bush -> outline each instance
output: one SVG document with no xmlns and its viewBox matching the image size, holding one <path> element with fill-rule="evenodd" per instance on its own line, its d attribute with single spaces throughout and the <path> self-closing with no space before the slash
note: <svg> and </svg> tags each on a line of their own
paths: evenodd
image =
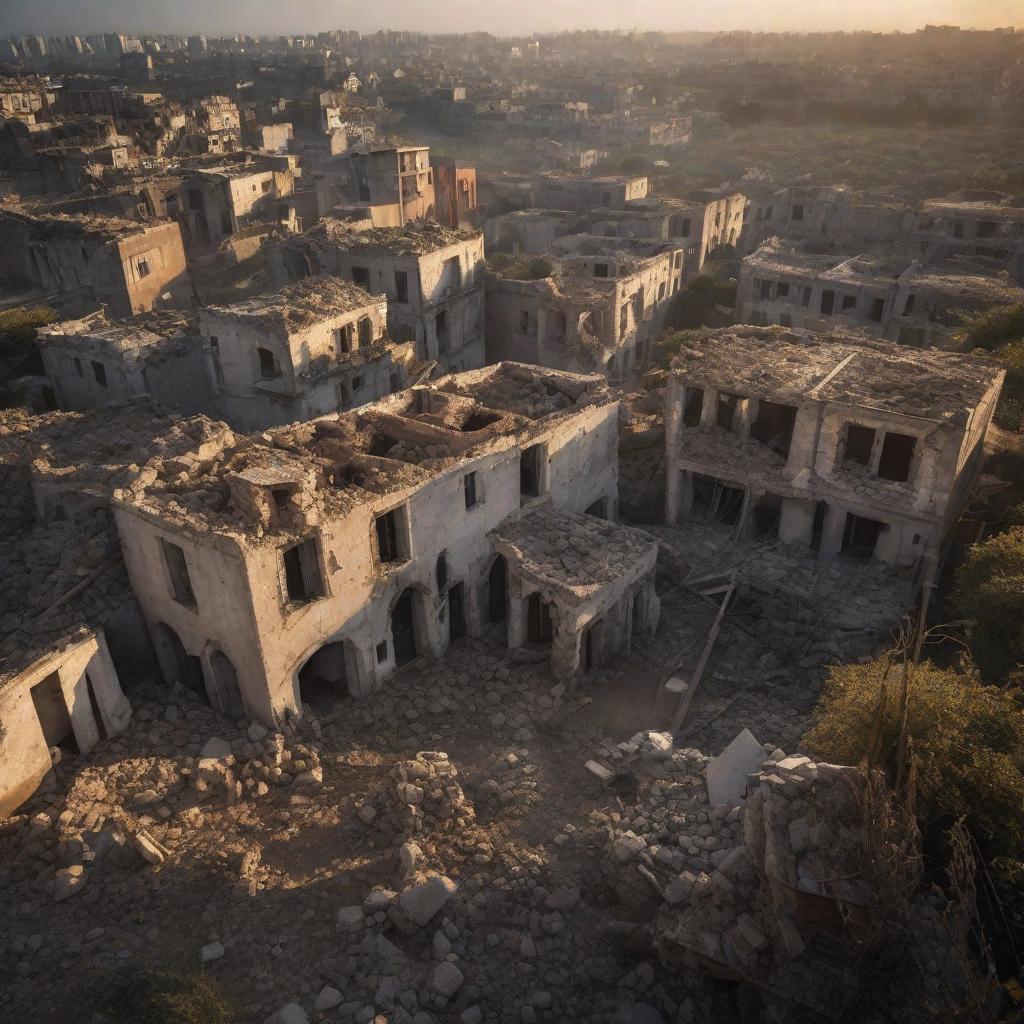
<svg viewBox="0 0 1024 1024">
<path fill-rule="evenodd" d="M 976 675 L 938 666 L 923 661 L 914 672 L 909 695 L 907 726 L 917 760 L 918 813 L 925 820 L 949 814 L 965 817 L 978 838 L 986 843 L 992 852 L 1018 858 L 1024 849 L 1024 710 L 1019 693 L 980 685 Z M 830 673 L 805 740 L 809 752 L 821 759 L 843 764 L 858 763 L 865 754 L 888 658 L 882 658 L 866 664 L 834 666 Z M 886 682 L 888 697 L 882 723 L 882 750 L 895 752 L 900 728 L 899 690 L 901 667 L 893 667 Z"/>
<path fill-rule="evenodd" d="M 965 341 L 972 347 L 980 347 L 989 351 L 993 351 L 1011 342 L 1024 341 L 1024 303 L 1005 305 L 996 305 L 981 313 L 974 316 L 965 316 Z"/>
<path fill-rule="evenodd" d="M 972 547 L 966 563 L 958 570 L 952 597 L 953 605 L 963 617 L 971 620 L 970 634 L 973 656 L 988 681 L 1001 681 L 1024 660 L 1024 526 L 1017 525 Z"/>
<path fill-rule="evenodd" d="M 111 1024 L 228 1024 L 233 1015 L 216 982 L 208 975 L 196 972 L 180 974 L 169 971 L 123 969 L 104 976 L 97 985 L 97 1008 Z"/>
<path fill-rule="evenodd" d="M 0 354 L 14 354 L 20 350 L 24 352 L 35 339 L 36 328 L 52 323 L 57 320 L 57 312 L 48 306 L 35 306 L 33 307 L 18 307 L 0 312 Z"/>
<path fill-rule="evenodd" d="M 1024 427 L 1024 340 L 1004 344 L 991 357 L 1006 370 L 1006 376 L 994 416 L 997 426 L 1009 431 L 1018 432 Z"/>
</svg>

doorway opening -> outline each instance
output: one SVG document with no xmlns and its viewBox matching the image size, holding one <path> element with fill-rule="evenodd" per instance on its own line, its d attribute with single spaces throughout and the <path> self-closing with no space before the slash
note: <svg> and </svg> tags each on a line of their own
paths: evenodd
<svg viewBox="0 0 1024 1024">
<path fill-rule="evenodd" d="M 78 755 L 79 748 L 74 734 L 69 710 L 61 686 L 59 674 L 55 671 L 31 688 L 31 695 L 36 714 L 48 749 L 57 748 L 70 755 Z"/>
<path fill-rule="evenodd" d="M 534 593 L 529 596 L 527 604 L 527 632 L 529 644 L 547 645 L 552 643 L 554 635 L 554 625 L 550 604 L 544 601 L 539 593 Z"/>
<path fill-rule="evenodd" d="M 873 557 L 878 538 L 885 525 L 877 521 L 848 513 L 846 519 L 841 551 L 847 557 L 854 559 L 866 561 Z"/>
<path fill-rule="evenodd" d="M 400 667 L 415 659 L 417 655 L 417 640 L 415 626 L 414 592 L 410 587 L 402 592 L 393 608 L 391 615 L 391 629 L 396 665 Z"/>
<path fill-rule="evenodd" d="M 302 704 L 308 704 L 315 710 L 328 709 L 342 698 L 350 695 L 346 645 L 346 641 L 334 641 L 325 644 L 314 652 L 298 672 L 299 696 Z"/>
<path fill-rule="evenodd" d="M 164 658 L 161 663 L 164 667 L 165 681 L 169 683 L 177 681 L 199 697 L 203 703 L 209 704 L 202 667 L 201 658 L 188 654 L 178 634 L 170 627 L 163 623 L 158 623 L 154 631 L 156 642 L 164 650 Z"/>
<path fill-rule="evenodd" d="M 451 585 L 448 591 L 449 640 L 453 642 L 466 635 L 464 591 L 462 582 Z"/>
<path fill-rule="evenodd" d="M 488 598 L 487 602 L 488 614 L 488 622 L 493 623 L 505 622 L 507 617 L 507 567 L 505 558 L 499 555 L 492 564 L 488 577 Z"/>
<path fill-rule="evenodd" d="M 245 718 L 245 711 L 236 670 L 228 656 L 218 649 L 210 655 L 210 666 L 213 678 L 216 704 L 221 713 L 232 719 Z"/>
</svg>

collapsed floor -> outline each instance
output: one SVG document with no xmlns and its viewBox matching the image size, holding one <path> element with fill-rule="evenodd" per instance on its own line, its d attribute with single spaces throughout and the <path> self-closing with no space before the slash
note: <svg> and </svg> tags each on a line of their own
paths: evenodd
<svg viewBox="0 0 1024 1024">
<path fill-rule="evenodd" d="M 666 729 L 678 697 L 662 688 L 668 670 L 693 671 L 717 607 L 676 583 L 688 571 L 670 558 L 664 565 L 662 626 L 651 644 L 589 677 L 576 694 L 555 685 L 546 666 L 502 649 L 500 638 L 464 639 L 440 662 L 417 661 L 373 698 L 316 709 L 280 736 L 226 720 L 185 695 L 141 682 L 129 690 L 136 712 L 129 732 L 62 766 L 18 815 L 0 825 L 0 1016 L 79 1022 L 105 971 L 171 966 L 208 969 L 238 1003 L 238 1020 L 260 1022 L 289 1002 L 301 1004 L 312 1020 L 471 1021 L 739 1021 L 737 992 L 694 973 L 663 971 L 642 926 L 650 918 L 642 904 L 624 897 L 610 845 L 625 830 L 643 839 L 670 869 L 711 872 L 741 839 L 741 815 L 708 805 L 699 771 L 705 761 L 695 750 L 679 756 L 692 775 L 678 792 L 664 792 L 658 780 L 627 773 L 625 786 L 602 783 L 584 765 L 594 759 L 615 771 L 617 743 L 644 729 Z M 824 633 L 820 620 L 765 592 L 754 592 L 726 618 L 705 682 L 684 729 L 685 745 L 715 755 L 745 725 L 770 749 L 796 750 L 828 660 L 855 657 L 878 645 L 880 635 L 863 624 L 847 634 Z M 411 838 L 419 849 L 414 868 L 436 871 L 458 885 L 422 926 L 378 890 L 403 891 L 411 853 L 401 845 Z"/>
</svg>

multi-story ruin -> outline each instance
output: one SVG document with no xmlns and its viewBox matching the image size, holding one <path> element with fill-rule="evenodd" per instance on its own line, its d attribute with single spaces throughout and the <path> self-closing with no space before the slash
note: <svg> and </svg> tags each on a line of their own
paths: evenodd
<svg viewBox="0 0 1024 1024">
<path fill-rule="evenodd" d="M 77 319 L 63 321 L 40 329 L 37 336 L 45 374 L 52 387 L 59 407 L 68 410 L 93 408 L 148 395 L 156 401 L 186 414 L 214 411 L 214 392 L 210 386 L 195 315 L 171 311 L 152 312 L 125 319 L 115 319 L 102 310 Z"/>
<path fill-rule="evenodd" d="M 480 635 L 489 624 L 504 632 L 510 647 L 550 648 L 552 670 L 563 677 L 594 666 L 656 625 L 658 606 L 652 583 L 657 544 L 646 533 L 613 525 L 617 486 L 618 401 L 602 379 L 506 363 L 401 392 L 362 409 L 247 438 L 223 433 L 193 456 L 148 464 L 114 503 L 131 583 L 143 609 L 165 678 L 203 679 L 214 703 L 238 694 L 247 716 L 272 724 L 325 693 L 365 695 L 418 654 L 440 654 L 462 634 Z"/>
<path fill-rule="evenodd" d="M 742 261 L 737 294 L 737 317 L 741 322 L 812 328 L 838 327 L 857 328 L 876 336 L 920 347 L 957 348 L 963 333 L 964 315 L 991 307 L 1024 301 L 1024 288 L 1011 283 L 1006 274 L 987 257 L 945 253 L 940 247 L 927 258 L 909 263 L 892 257 L 861 255 L 846 258 L 811 253 L 788 246 L 773 237 Z"/>
<path fill-rule="evenodd" d="M 81 314 L 103 305 L 115 316 L 126 316 L 150 310 L 187 306 L 192 303 L 192 292 L 179 224 L 165 220 L 143 224 L 121 218 L 91 214 L 33 214 L 3 207 L 0 211 L 0 279 L 16 291 L 32 292 L 69 315 Z"/>
<path fill-rule="evenodd" d="M 670 299 L 681 288 L 685 253 L 679 248 L 620 243 L 621 248 L 588 235 L 560 239 L 557 248 L 576 250 L 573 255 L 556 256 L 523 265 L 517 263 L 487 274 L 487 361 L 509 359 L 574 371 L 595 372 L 618 378 L 647 365 Z"/>
<path fill-rule="evenodd" d="M 352 202 L 345 209 L 353 215 L 367 219 L 373 227 L 401 227 L 410 221 L 435 217 L 435 183 L 428 147 L 393 147 L 361 144 L 345 153 L 351 178 L 349 185 Z"/>
<path fill-rule="evenodd" d="M 737 327 L 700 332 L 688 337 L 671 367 L 666 402 L 666 520 L 671 524 L 691 519 L 716 520 L 739 537 L 777 538 L 784 543 L 809 547 L 822 561 L 836 557 L 873 558 L 892 566 L 908 567 L 940 555 L 944 540 L 958 519 L 980 471 L 983 440 L 997 401 L 1005 372 L 983 359 L 955 353 L 920 351 L 841 332 L 822 333 L 778 328 Z"/>
<path fill-rule="evenodd" d="M 210 305 L 199 312 L 200 327 L 217 413 L 233 425 L 245 429 L 257 429 L 308 419 L 369 402 L 405 387 L 407 371 L 414 359 L 411 344 L 392 345 L 386 330 L 387 300 L 339 277 L 329 276 L 297 282 L 276 293 L 256 296 L 230 305 Z"/>
<path fill-rule="evenodd" d="M 443 370 L 456 371 L 484 365 L 483 312 L 484 267 L 482 233 L 450 229 L 436 224 L 352 231 L 342 222 L 326 217 L 314 229 L 268 247 L 267 262 L 270 283 L 277 288 L 310 275 L 334 274 L 356 284 L 373 294 L 387 296 L 388 333 L 395 342 L 414 341 L 417 358 L 437 362 Z"/>
</svg>

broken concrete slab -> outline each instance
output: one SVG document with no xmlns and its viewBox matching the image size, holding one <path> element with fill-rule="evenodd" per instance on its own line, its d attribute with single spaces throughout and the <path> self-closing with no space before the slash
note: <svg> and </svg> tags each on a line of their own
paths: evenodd
<svg viewBox="0 0 1024 1024">
<path fill-rule="evenodd" d="M 765 751 L 763 747 L 748 729 L 744 728 L 722 752 L 719 756 L 709 761 L 705 771 L 710 806 L 724 805 L 733 806 L 744 803 L 747 784 L 747 776 L 757 770 L 765 759 Z"/>
</svg>

